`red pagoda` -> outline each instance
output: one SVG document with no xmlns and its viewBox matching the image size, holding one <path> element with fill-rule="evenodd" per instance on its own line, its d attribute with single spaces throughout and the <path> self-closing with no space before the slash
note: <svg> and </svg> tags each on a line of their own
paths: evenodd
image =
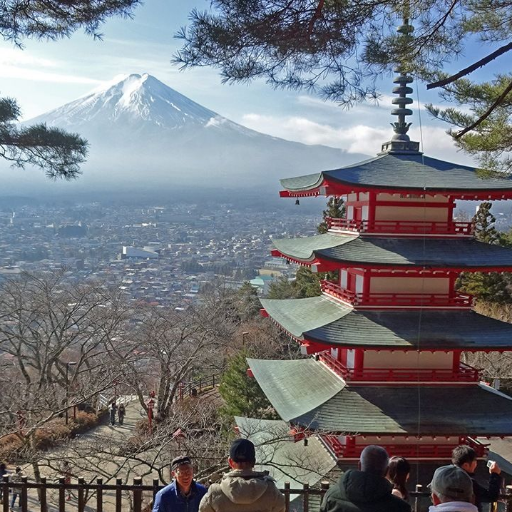
<svg viewBox="0 0 512 512">
<path fill-rule="evenodd" d="M 335 457 L 348 462 L 357 459 L 365 445 L 380 444 L 391 453 L 422 462 L 449 458 L 454 446 L 467 442 L 481 455 L 485 454 L 484 438 L 512 435 L 512 399 L 480 382 L 480 371 L 461 362 L 461 352 L 512 351 L 512 325 L 476 313 L 472 308 L 472 297 L 456 292 L 455 283 L 461 272 L 491 272 L 512 271 L 512 250 L 475 241 L 472 223 L 454 221 L 455 200 L 491 200 L 512 198 L 512 179 L 481 179 L 476 169 L 427 157 L 407 135 L 412 78 L 401 72 L 395 80 L 395 133 L 376 158 L 334 170 L 283 180 L 282 197 L 300 198 L 319 195 L 341 197 L 345 202 L 346 218 L 328 220 L 328 233 L 306 238 L 275 240 L 272 254 L 311 268 L 315 272 L 337 271 L 337 281 L 322 281 L 322 295 L 306 299 L 262 300 L 264 316 L 268 316 L 302 346 L 303 352 L 312 358 L 289 361 L 248 360 L 251 371 L 279 415 L 294 430 L 297 439 L 315 432 Z"/>
</svg>

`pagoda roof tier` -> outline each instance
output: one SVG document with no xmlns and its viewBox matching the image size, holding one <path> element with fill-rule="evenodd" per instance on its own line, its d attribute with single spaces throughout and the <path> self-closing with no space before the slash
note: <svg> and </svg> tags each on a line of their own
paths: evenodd
<svg viewBox="0 0 512 512">
<path fill-rule="evenodd" d="M 459 196 L 466 194 L 466 198 L 512 198 L 512 178 L 493 178 L 481 177 L 477 169 L 428 157 L 420 153 L 412 154 L 391 154 L 387 153 L 359 163 L 353 164 L 337 169 L 325 171 L 314 174 L 280 180 L 287 194 L 282 195 L 303 196 L 320 194 L 333 195 L 340 195 L 359 190 L 378 189 L 385 191 L 421 191 L 421 193 L 448 193 Z M 320 187 L 325 187 L 328 189 L 321 192 Z"/>
<path fill-rule="evenodd" d="M 303 360 L 285 361 L 248 359 L 249 366 L 263 391 L 283 420 L 309 429 L 348 434 L 371 435 L 452 435 L 499 436 L 512 434 L 512 399 L 505 395 L 485 385 L 479 384 L 468 386 L 427 386 L 423 385 L 401 386 L 346 386 L 345 382 L 334 374 L 327 376 L 328 369 L 321 363 L 314 360 Z"/>
<path fill-rule="evenodd" d="M 483 243 L 471 238 L 452 239 L 385 237 L 349 235 L 327 233 L 310 237 L 272 240 L 278 255 L 298 263 L 308 265 L 319 264 L 334 265 L 338 268 L 350 266 L 380 268 L 417 267 L 486 270 L 505 270 L 512 269 L 512 251 L 504 247 Z M 272 254 L 277 255 L 275 250 Z"/>
<path fill-rule="evenodd" d="M 304 299 L 262 299 L 261 303 L 269 316 L 296 339 L 318 343 L 323 346 L 356 347 L 371 349 L 409 349 L 440 350 L 499 351 L 512 350 L 512 324 L 494 319 L 477 313 L 471 310 L 404 310 L 400 311 L 380 310 L 355 310 L 323 295 Z"/>
</svg>

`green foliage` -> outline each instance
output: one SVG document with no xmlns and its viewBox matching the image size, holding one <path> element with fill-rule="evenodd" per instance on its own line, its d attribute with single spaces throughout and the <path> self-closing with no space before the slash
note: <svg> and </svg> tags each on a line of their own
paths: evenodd
<svg viewBox="0 0 512 512">
<path fill-rule="evenodd" d="M 18 127 L 13 123 L 18 120 L 19 110 L 14 100 L 4 98 L 0 103 L 9 103 L 11 107 L 10 116 L 0 114 L 0 157 L 12 162 L 14 166 L 24 168 L 27 164 L 36 166 L 44 170 L 47 177 L 52 179 L 61 178 L 68 180 L 76 178 L 80 174 L 79 165 L 85 161 L 87 153 L 87 141 L 76 134 L 67 133 L 57 128 L 49 128 L 42 124 L 29 127 Z M 7 114 L 4 109 L 1 114 Z"/>
<path fill-rule="evenodd" d="M 246 359 L 249 355 L 247 351 L 242 351 L 232 358 L 226 371 L 223 375 L 221 381 L 219 388 L 219 392 L 226 403 L 221 410 L 221 414 L 231 417 L 234 416 L 241 416 L 268 419 L 275 419 L 277 416 L 272 408 L 270 403 L 259 386 L 255 378 L 247 376 L 248 363 Z"/>
<path fill-rule="evenodd" d="M 458 147 L 477 158 L 481 166 L 491 172 L 490 177 L 504 177 L 498 172 L 507 173 L 512 172 L 512 159 L 509 153 L 512 148 L 512 92 L 505 92 L 512 82 L 512 74 L 499 75 L 490 81 L 479 84 L 475 84 L 466 79 L 460 79 L 442 92 L 442 98 L 458 106 L 456 107 L 441 109 L 428 104 L 427 108 L 433 116 L 457 127 L 462 128 L 475 125 L 472 130 L 460 137 L 457 130 L 451 130 L 450 133 Z M 482 121 L 477 123 L 505 93 L 499 105 Z"/>
<path fill-rule="evenodd" d="M 496 272 L 488 273 L 462 273 L 457 282 L 457 287 L 460 291 L 474 296 L 481 301 L 500 304 L 507 304 L 512 302 L 512 296 L 509 289 L 510 279 L 510 274 L 501 274 Z M 476 214 L 473 218 L 475 225 L 475 238 L 480 242 L 497 245 L 504 245 L 506 246 L 510 244 L 510 234 L 503 234 L 497 231 L 495 227 L 496 220 L 491 211 L 492 203 L 488 202 L 484 202 L 480 206 Z"/>
<path fill-rule="evenodd" d="M 254 318 L 258 318 L 261 307 L 257 291 L 249 282 L 245 282 L 242 286 L 236 293 L 236 307 L 239 318 L 244 321 Z"/>
<path fill-rule="evenodd" d="M 495 227 L 496 218 L 494 216 L 491 212 L 492 204 L 491 202 L 482 202 L 478 210 L 472 220 L 475 226 L 475 239 L 481 242 L 495 245 L 499 243 L 499 234 Z"/>
<path fill-rule="evenodd" d="M 439 85 L 443 99 L 464 107 L 441 110 L 430 106 L 431 114 L 455 126 L 470 127 L 476 122 L 481 123 L 461 138 L 451 132 L 460 148 L 479 157 L 482 167 L 494 170 L 512 170 L 512 161 L 507 153 L 512 149 L 512 126 L 510 122 L 512 99 L 512 74 L 499 75 L 493 80 L 479 85 L 463 78 L 512 50 L 512 0 L 472 0 L 468 2 L 436 0 L 398 2 L 394 0 L 254 0 L 212 0 L 210 12 L 193 10 L 190 15 L 191 25 L 181 30 L 176 37 L 183 39 L 183 46 L 173 59 L 184 67 L 211 66 L 219 69 L 224 82 L 247 82 L 256 78 L 265 78 L 268 84 L 277 88 L 304 89 L 315 92 L 324 98 L 349 106 L 356 102 L 379 98 L 376 83 L 383 73 L 400 65 L 400 69 L 429 82 L 453 78 L 449 83 Z M 484 58 L 452 77 L 443 72 L 448 62 L 455 62 L 466 47 L 467 40 L 480 46 Z M 410 19 L 416 28 L 412 34 L 397 34 L 396 29 L 402 18 Z"/>
<path fill-rule="evenodd" d="M 320 278 L 319 274 L 315 274 L 308 267 L 300 267 L 297 272 L 295 281 L 290 281 L 285 277 L 280 278 L 277 282 L 271 283 L 267 297 L 271 299 L 303 298 L 321 295 Z"/>
<path fill-rule="evenodd" d="M 322 234 L 328 232 L 327 218 L 341 218 L 345 217 L 345 208 L 343 200 L 341 197 L 337 197 L 331 196 L 327 203 L 327 209 L 323 211 L 323 220 L 317 228 L 318 233 Z"/>
<path fill-rule="evenodd" d="M 80 28 L 84 29 L 86 33 L 95 37 L 102 37 L 98 32 L 99 26 L 108 18 L 116 15 L 125 16 L 130 16 L 134 7 L 141 3 L 140 0 L 63 0 L 41 1 L 13 0 L 3 0 L 0 4 L 0 18 L 2 22 L 0 29 L 1 36 L 6 40 L 13 41 L 20 46 L 20 39 L 28 37 L 53 40 L 58 38 L 70 36 L 72 32 Z"/>
</svg>

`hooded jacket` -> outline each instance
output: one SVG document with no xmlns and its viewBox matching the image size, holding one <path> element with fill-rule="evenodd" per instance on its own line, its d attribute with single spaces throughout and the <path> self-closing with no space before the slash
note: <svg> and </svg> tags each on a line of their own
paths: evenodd
<svg viewBox="0 0 512 512">
<path fill-rule="evenodd" d="M 392 494 L 392 484 L 383 477 L 375 474 L 356 470 L 349 470 L 340 477 L 338 482 L 329 488 L 324 497 L 321 507 L 321 512 L 410 512 L 411 509 L 409 504 Z"/>
<path fill-rule="evenodd" d="M 197 512 L 198 510 L 201 499 L 206 493 L 206 488 L 202 485 L 194 481 L 192 482 L 189 496 L 183 496 L 180 491 L 176 481 L 174 480 L 173 482 L 159 491 L 156 495 L 153 507 L 153 512 Z"/>
<path fill-rule="evenodd" d="M 265 472 L 256 472 L 252 470 L 234 470 L 224 475 L 220 483 L 215 483 L 211 485 L 200 503 L 199 512 L 285 512 L 285 498 L 277 488 L 273 479 Z"/>
</svg>

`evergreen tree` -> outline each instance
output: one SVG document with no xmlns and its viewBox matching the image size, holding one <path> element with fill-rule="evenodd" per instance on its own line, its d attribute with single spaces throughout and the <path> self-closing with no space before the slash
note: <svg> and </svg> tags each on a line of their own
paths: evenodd
<svg viewBox="0 0 512 512">
<path fill-rule="evenodd" d="M 331 196 L 327 203 L 327 209 L 323 211 L 323 220 L 317 228 L 318 233 L 322 234 L 327 232 L 328 230 L 327 218 L 345 218 L 345 208 L 343 200 L 341 197 L 337 197 Z"/>
<path fill-rule="evenodd" d="M 297 270 L 295 281 L 289 281 L 286 277 L 282 277 L 278 280 L 270 284 L 267 298 L 274 299 L 303 298 L 317 296 L 321 294 L 320 279 L 319 274 L 314 273 L 307 267 L 301 267 Z"/>
<path fill-rule="evenodd" d="M 0 2 L 0 34 L 4 40 L 11 41 L 21 48 L 22 38 L 31 38 L 51 40 L 70 36 L 75 30 L 82 28 L 89 34 L 95 37 L 102 37 L 98 32 L 99 26 L 108 18 L 115 15 L 129 16 L 140 0 L 61 0 L 43 1 L 8 0 Z M 85 161 L 87 153 L 87 141 L 79 136 L 56 128 L 49 128 L 43 124 L 26 127 L 20 127 L 16 125 L 21 115 L 21 109 L 13 98 L 0 98 L 0 158 L 12 162 L 13 166 L 23 168 L 28 164 L 41 168 L 50 179 L 62 178 L 67 180 L 75 178 L 80 174 L 79 166 Z"/>
<path fill-rule="evenodd" d="M 219 392 L 225 403 L 221 410 L 222 414 L 229 417 L 236 416 L 271 419 L 278 417 L 272 408 L 270 403 L 254 378 L 247 375 L 248 364 L 246 359 L 249 355 L 246 351 L 242 351 L 232 358 L 226 371 L 223 375 L 221 381 L 219 388 Z"/>
<path fill-rule="evenodd" d="M 259 300 L 257 289 L 248 282 L 244 282 L 241 288 L 236 293 L 236 307 L 239 318 L 243 321 L 253 318 L 259 317 L 259 313 L 261 308 L 261 304 Z"/>
<path fill-rule="evenodd" d="M 430 106 L 432 113 L 454 125 L 465 129 L 453 134 L 461 148 L 471 153 L 483 151 L 482 164 L 497 167 L 498 157 L 505 154 L 504 162 L 510 169 L 511 163 L 505 152 L 512 150 L 512 74 L 501 74 L 492 81 L 481 84 L 471 82 L 465 77 L 512 50 L 512 0 L 473 0 L 469 2 L 434 0 L 399 2 L 395 0 L 272 0 L 248 2 L 244 0 L 212 0 L 210 12 L 193 10 L 190 15 L 191 26 L 177 34 L 185 43 L 174 59 L 184 67 L 211 66 L 218 68 L 225 82 L 245 82 L 264 77 L 271 86 L 315 91 L 322 97 L 349 106 L 355 102 L 378 97 L 376 79 L 399 64 L 417 77 L 430 82 L 429 88 L 438 88 L 444 98 L 470 108 L 471 113 L 467 115 L 467 108 L 440 111 Z M 455 59 L 464 49 L 468 40 L 479 43 L 483 57 L 451 77 L 444 73 L 448 62 Z M 414 33 L 405 37 L 395 33 L 402 17 L 410 19 L 415 27 Z"/>
<path fill-rule="evenodd" d="M 510 277 L 509 273 L 501 274 L 496 272 L 486 273 L 481 273 L 462 273 L 458 279 L 457 286 L 460 291 L 474 296 L 480 300 L 493 303 L 506 304 L 512 302 L 512 296 L 509 289 Z M 504 245 L 508 243 L 507 239 L 496 230 L 495 225 L 496 220 L 491 212 L 492 202 L 484 202 L 480 206 L 473 219 L 475 226 L 475 237 L 478 241 L 495 245 Z"/>
</svg>

